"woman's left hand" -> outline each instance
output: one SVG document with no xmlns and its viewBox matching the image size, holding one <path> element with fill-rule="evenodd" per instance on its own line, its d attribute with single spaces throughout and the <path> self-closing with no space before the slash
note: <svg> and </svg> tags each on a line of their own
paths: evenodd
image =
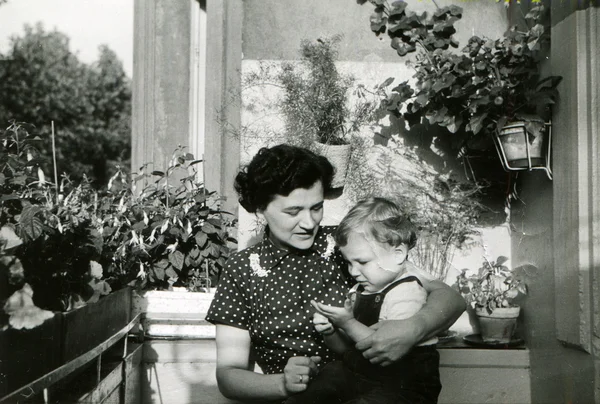
<svg viewBox="0 0 600 404">
<path fill-rule="evenodd" d="M 311 304 L 317 311 L 319 313 L 323 315 L 329 319 L 334 326 L 338 327 L 342 327 L 349 320 L 353 319 L 352 304 L 349 299 L 345 300 L 344 307 L 338 307 L 326 305 L 312 300 Z"/>
</svg>

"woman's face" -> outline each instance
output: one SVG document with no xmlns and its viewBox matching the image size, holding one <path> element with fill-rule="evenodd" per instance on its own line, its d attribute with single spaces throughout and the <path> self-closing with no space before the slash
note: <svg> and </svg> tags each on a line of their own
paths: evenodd
<svg viewBox="0 0 600 404">
<path fill-rule="evenodd" d="M 312 246 L 316 236 L 318 228 L 323 216 L 324 193 L 322 183 L 318 180 L 310 189 L 299 188 L 293 191 L 287 196 L 276 195 L 263 212 L 258 212 L 266 221 L 270 231 L 270 239 L 276 246 L 287 250 L 291 248 L 305 250 Z"/>
</svg>

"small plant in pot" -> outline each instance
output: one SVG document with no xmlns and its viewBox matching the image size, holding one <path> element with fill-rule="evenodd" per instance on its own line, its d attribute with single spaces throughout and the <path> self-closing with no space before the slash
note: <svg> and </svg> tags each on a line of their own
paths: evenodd
<svg viewBox="0 0 600 404">
<path fill-rule="evenodd" d="M 510 343 L 516 328 L 516 323 L 520 313 L 520 307 L 515 300 L 520 296 L 527 294 L 527 279 L 537 269 L 531 265 L 523 265 L 511 270 L 506 264 L 508 258 L 500 255 L 494 262 L 486 258 L 476 274 L 468 275 L 466 268 L 457 278 L 457 285 L 460 292 L 470 306 L 474 309 L 478 319 L 481 337 L 484 342 L 497 343 Z"/>
<path fill-rule="evenodd" d="M 337 71 L 336 62 L 339 43 L 343 37 L 338 35 L 330 38 L 320 38 L 315 41 L 303 40 L 300 47 L 301 62 L 284 63 L 277 78 L 284 91 L 280 107 L 284 116 L 286 137 L 289 142 L 294 144 L 312 149 L 328 157 L 336 169 L 336 174 L 333 181 L 333 188 L 343 186 L 351 155 L 351 151 L 354 138 L 363 126 L 373 121 L 379 107 L 377 88 L 373 92 L 360 85 L 355 86 L 355 78 Z M 349 100 L 352 92 L 355 100 Z"/>
</svg>

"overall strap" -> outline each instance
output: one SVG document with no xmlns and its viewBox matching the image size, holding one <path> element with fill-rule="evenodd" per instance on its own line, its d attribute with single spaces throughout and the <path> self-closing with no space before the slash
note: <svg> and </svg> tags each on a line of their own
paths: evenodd
<svg viewBox="0 0 600 404">
<path fill-rule="evenodd" d="M 403 283 L 410 282 L 416 282 L 422 287 L 424 286 L 423 285 L 419 279 L 415 276 L 411 275 L 393 282 L 380 292 L 378 293 L 380 294 L 384 297 L 388 292 L 398 285 Z"/>
</svg>

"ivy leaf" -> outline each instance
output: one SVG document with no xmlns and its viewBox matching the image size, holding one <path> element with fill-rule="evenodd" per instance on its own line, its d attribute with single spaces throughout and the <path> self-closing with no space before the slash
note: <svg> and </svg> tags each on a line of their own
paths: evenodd
<svg viewBox="0 0 600 404">
<path fill-rule="evenodd" d="M 177 269 L 182 271 L 185 255 L 180 251 L 177 250 L 172 253 L 168 255 L 169 262 Z"/>
<path fill-rule="evenodd" d="M 482 113 L 484 114 L 474 116 L 470 118 L 469 124 L 470 130 L 475 134 L 479 133 L 481 130 L 483 126 L 483 122 L 487 116 L 487 113 Z"/>
<path fill-rule="evenodd" d="M 390 11 L 390 16 L 394 15 L 399 15 L 403 14 L 408 4 L 404 1 L 396 1 L 392 3 L 392 8 Z M 380 4 L 384 4 L 382 0 Z"/>
<path fill-rule="evenodd" d="M 456 80 L 456 76 L 455 76 L 451 74 L 445 74 L 442 80 L 436 80 L 432 88 L 435 92 L 439 92 L 444 89 L 450 87 Z"/>
<path fill-rule="evenodd" d="M 449 123 L 445 125 L 449 132 L 454 133 L 456 133 L 462 125 L 463 121 L 461 116 L 457 116 L 453 117 L 447 117 L 450 118 L 450 123 Z"/>
<path fill-rule="evenodd" d="M 387 17 L 385 17 L 385 14 L 381 11 L 375 11 L 370 17 L 370 28 L 373 32 L 377 34 L 379 33 L 383 33 L 385 30 L 387 22 Z"/>
<path fill-rule="evenodd" d="M 427 120 L 428 119 L 430 124 L 434 124 L 439 123 L 444 121 L 448 113 L 448 110 L 445 106 L 438 110 L 427 111 L 426 116 Z"/>
</svg>

